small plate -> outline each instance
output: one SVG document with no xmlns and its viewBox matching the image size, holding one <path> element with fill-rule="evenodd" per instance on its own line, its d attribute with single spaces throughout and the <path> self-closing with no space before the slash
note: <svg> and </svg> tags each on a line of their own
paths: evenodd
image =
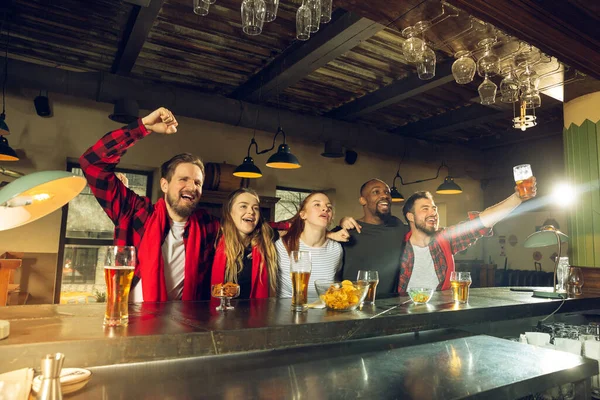
<svg viewBox="0 0 600 400">
<path fill-rule="evenodd" d="M 89 381 L 91 377 L 91 371 L 79 368 L 63 368 L 61 371 L 60 379 L 62 394 L 67 394 L 75 392 L 83 388 Z M 33 379 L 32 387 L 33 391 L 37 393 L 41 389 L 42 377 L 43 376 L 39 375 Z"/>
</svg>

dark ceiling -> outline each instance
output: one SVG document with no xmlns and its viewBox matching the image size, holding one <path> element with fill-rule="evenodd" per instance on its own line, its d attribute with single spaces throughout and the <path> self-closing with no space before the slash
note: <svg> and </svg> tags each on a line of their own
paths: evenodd
<svg viewBox="0 0 600 400">
<path fill-rule="evenodd" d="M 480 39 L 497 35 L 499 40 L 493 51 L 507 60 L 521 48 L 518 38 L 536 46 L 548 55 L 538 72 L 549 76 L 539 86 L 574 85 L 600 78 L 600 42 L 594 28 L 598 26 L 600 7 L 598 1 L 570 0 L 552 2 L 537 0 L 448 0 L 462 11 L 436 0 L 360 0 L 334 0 L 333 19 L 305 42 L 295 40 L 295 16 L 300 0 L 281 0 L 277 20 L 265 24 L 262 35 L 248 37 L 241 29 L 240 0 L 217 0 L 206 17 L 192 13 L 192 0 L 16 0 L 9 2 L 0 40 L 5 43 L 9 29 L 8 58 L 77 72 L 101 72 L 161 83 L 300 113 L 334 118 L 370 126 L 392 134 L 483 149 L 511 142 L 561 133 L 563 103 L 545 95 L 537 112 L 539 125 L 524 132 L 512 128 L 513 106 L 498 102 L 491 106 L 479 105 L 477 87 L 483 80 L 477 76 L 472 84 L 460 85 L 452 79 L 451 66 L 457 50 L 475 50 Z M 419 20 L 439 22 L 426 32 L 425 38 L 435 49 L 438 63 L 435 77 L 429 81 L 418 80 L 414 66 L 406 61 L 401 50 L 404 39 L 400 31 Z M 564 75 L 551 73 L 560 67 L 557 59 L 567 65 Z M 471 15 L 502 29 L 499 33 Z"/>
</svg>

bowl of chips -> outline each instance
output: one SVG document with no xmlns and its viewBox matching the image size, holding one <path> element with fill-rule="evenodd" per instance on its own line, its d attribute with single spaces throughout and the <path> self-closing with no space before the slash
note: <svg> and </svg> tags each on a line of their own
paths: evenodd
<svg viewBox="0 0 600 400">
<path fill-rule="evenodd" d="M 414 304 L 427 304 L 433 295 L 435 288 L 423 288 L 415 287 L 408 290 L 409 295 Z"/>
<path fill-rule="evenodd" d="M 315 283 L 315 287 L 321 301 L 325 304 L 328 309 L 336 311 L 351 311 L 356 309 L 362 302 L 366 296 L 368 289 L 368 283 L 364 281 L 353 282 L 348 280 L 340 282 L 325 281 L 317 280 Z"/>
</svg>

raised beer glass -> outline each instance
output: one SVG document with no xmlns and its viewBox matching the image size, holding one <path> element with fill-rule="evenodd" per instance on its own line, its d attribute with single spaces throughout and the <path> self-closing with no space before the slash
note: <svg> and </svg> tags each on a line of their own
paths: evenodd
<svg viewBox="0 0 600 400">
<path fill-rule="evenodd" d="M 126 326 L 128 323 L 128 299 L 132 280 L 136 263 L 136 249 L 132 246 L 108 246 L 105 260 L 104 273 L 107 290 L 106 302 L 106 308 L 104 320 L 104 326 Z"/>
<path fill-rule="evenodd" d="M 533 177 L 532 170 L 530 164 L 521 164 L 513 167 L 514 177 L 518 190 L 520 198 L 524 200 L 528 199 L 533 197 Z"/>
<path fill-rule="evenodd" d="M 452 291 L 453 298 L 454 302 L 461 303 L 468 303 L 469 293 L 469 288 L 472 282 L 470 272 L 463 272 L 453 271 L 451 273 L 450 280 Z"/>
<path fill-rule="evenodd" d="M 374 271 L 358 270 L 357 281 L 361 281 L 365 282 L 368 286 L 368 290 L 365 298 L 362 304 L 365 305 L 375 305 L 376 290 L 379 280 L 378 271 Z"/>
<path fill-rule="evenodd" d="M 291 251 L 290 267 L 292 286 L 292 311 L 297 312 L 305 312 L 308 308 L 308 289 L 312 266 L 311 255 L 309 251 Z"/>
</svg>

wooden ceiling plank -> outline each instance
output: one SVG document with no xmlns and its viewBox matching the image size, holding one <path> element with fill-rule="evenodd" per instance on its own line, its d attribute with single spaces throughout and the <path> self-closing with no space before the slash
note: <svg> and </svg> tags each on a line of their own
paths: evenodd
<svg viewBox="0 0 600 400">
<path fill-rule="evenodd" d="M 287 49 L 266 67 L 233 93 L 232 97 L 245 100 L 257 101 L 260 93 L 264 99 L 274 95 L 277 89 L 281 90 L 294 84 L 314 71 L 330 62 L 383 29 L 383 25 L 378 24 L 342 10 L 337 10 L 331 22 L 325 26 L 307 42 L 294 44 Z"/>
<path fill-rule="evenodd" d="M 421 80 L 414 74 L 410 78 L 399 80 L 376 91 L 370 93 L 327 113 L 328 116 L 339 119 L 352 120 L 360 116 L 413 97 L 445 84 L 453 80 L 450 60 L 436 66 L 436 75 L 432 80 L 426 81 Z"/>
<path fill-rule="evenodd" d="M 151 0 L 149 7 L 141 7 L 137 6 L 132 10 L 132 14 L 128 29 L 124 33 L 124 39 L 118 53 L 112 68 L 112 73 L 125 76 L 130 73 L 135 63 L 153 25 L 165 0 Z"/>
</svg>

